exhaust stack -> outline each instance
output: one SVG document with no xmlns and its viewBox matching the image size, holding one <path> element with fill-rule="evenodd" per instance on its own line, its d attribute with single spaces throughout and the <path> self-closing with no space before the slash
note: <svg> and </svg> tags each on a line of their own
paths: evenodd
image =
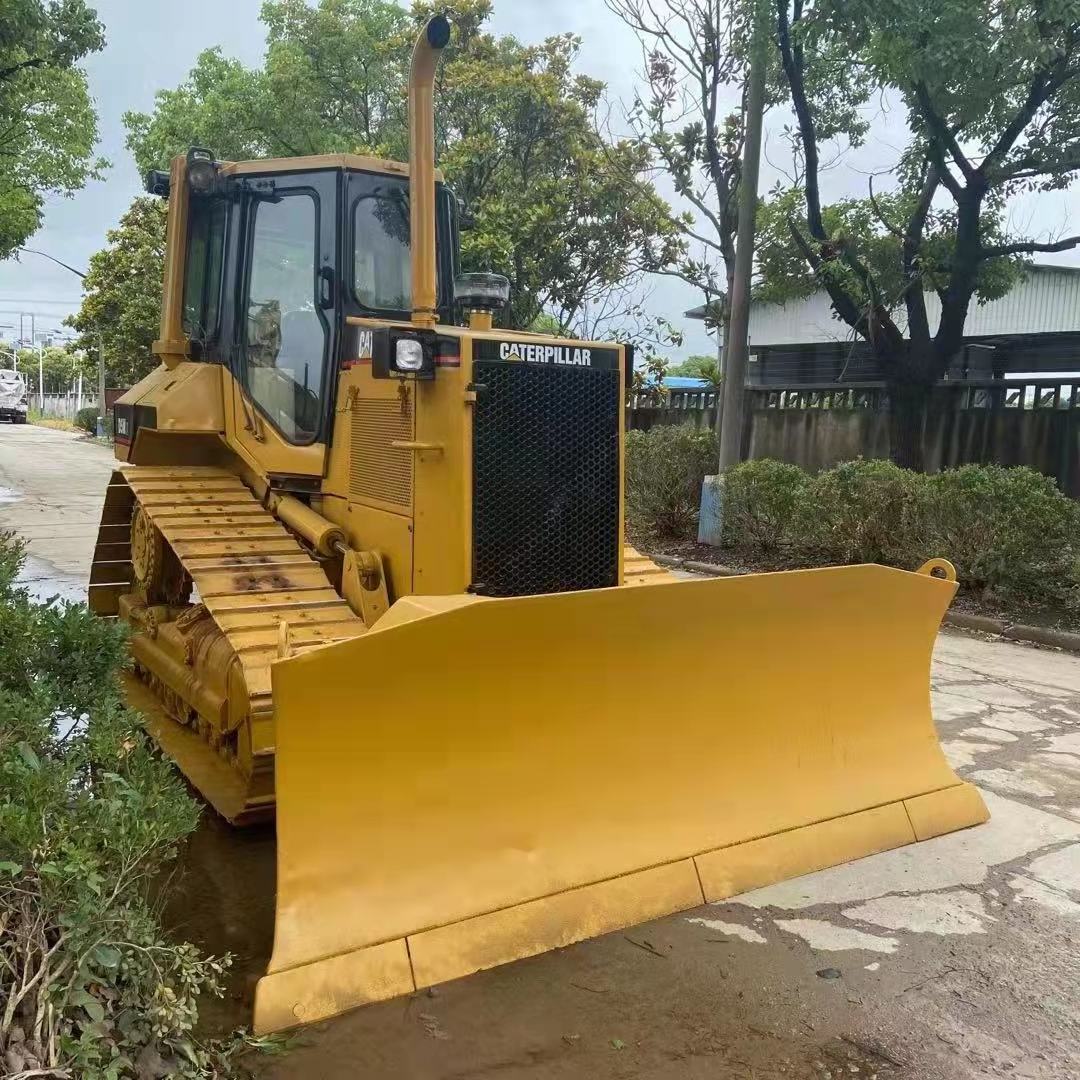
<svg viewBox="0 0 1080 1080">
<path fill-rule="evenodd" d="M 418 37 L 412 53 L 409 86 L 409 116 L 410 224 L 412 317 L 413 325 L 431 328 L 437 324 L 436 268 L 435 164 L 433 90 L 434 77 L 440 56 L 450 37 L 450 23 L 442 14 L 429 19 Z"/>
</svg>

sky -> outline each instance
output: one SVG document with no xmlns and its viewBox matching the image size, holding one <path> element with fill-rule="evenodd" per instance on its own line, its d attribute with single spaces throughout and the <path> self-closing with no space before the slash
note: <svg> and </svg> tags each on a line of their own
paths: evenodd
<svg viewBox="0 0 1080 1080">
<path fill-rule="evenodd" d="M 99 117 L 99 152 L 112 163 L 102 180 L 92 182 L 71 198 L 50 198 L 43 226 L 27 244 L 82 270 L 142 185 L 127 148 L 121 114 L 128 110 L 152 111 L 155 91 L 174 87 L 184 79 L 200 51 L 214 45 L 252 66 L 260 63 L 266 42 L 258 16 L 261 0 L 187 0 L 181 5 L 148 3 L 144 0 L 96 0 L 97 12 L 106 29 L 107 48 L 84 61 Z M 615 118 L 620 116 L 620 103 L 632 101 L 641 62 L 640 49 L 632 33 L 598 0 L 495 0 L 491 30 L 534 44 L 553 34 L 572 32 L 583 38 L 578 70 L 606 82 Z M 22 314 L 27 335 L 33 311 L 37 330 L 58 329 L 64 316 L 78 308 L 81 288 L 78 277 L 35 255 L 25 254 L 17 261 L 0 262 L 0 337 L 10 337 Z M 867 173 L 890 169 L 905 134 L 899 111 L 875 107 L 874 135 L 862 151 L 846 156 L 823 177 L 826 198 L 866 194 Z M 673 358 L 714 351 L 715 346 L 700 324 L 683 318 L 683 311 L 702 302 L 700 293 L 670 278 L 656 278 L 647 302 L 649 310 L 668 319 L 686 334 L 682 348 L 672 350 Z M 1016 226 L 1044 238 L 1080 227 L 1080 190 L 1025 197 L 1009 211 Z M 775 166 L 784 162 L 778 133 L 786 118 L 775 114 L 767 122 L 761 184 L 764 191 L 781 175 Z M 1049 257 L 1056 263 L 1080 264 L 1080 253 L 1068 252 Z M 660 182 L 661 191 L 671 199 L 670 187 Z"/>
</svg>

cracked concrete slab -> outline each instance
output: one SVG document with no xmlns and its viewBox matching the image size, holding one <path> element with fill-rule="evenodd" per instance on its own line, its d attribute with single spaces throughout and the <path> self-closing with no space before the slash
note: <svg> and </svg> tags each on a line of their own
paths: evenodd
<svg viewBox="0 0 1080 1080">
<path fill-rule="evenodd" d="M 889 930 L 905 930 L 917 933 L 932 933 L 940 935 L 985 933 L 994 918 L 988 911 L 984 899 L 976 892 L 961 889 L 912 895 L 892 895 L 875 899 L 854 907 L 843 909 L 842 913 L 845 918 L 855 921 L 873 924 Z"/>
<path fill-rule="evenodd" d="M 813 949 L 829 951 L 864 950 L 885 953 L 894 953 L 899 945 L 899 939 L 871 934 L 824 920 L 803 919 L 777 919 L 774 924 L 780 929 L 796 935 L 806 941 Z"/>
<path fill-rule="evenodd" d="M 847 904 L 895 893 L 941 890 L 959 886 L 974 886 L 986 882 L 992 868 L 1037 853 L 1063 841 L 1080 838 L 1080 825 L 987 790 L 983 792 L 991 817 L 985 825 L 880 854 L 862 860 L 743 894 L 729 902 L 761 909 L 801 910 L 825 904 Z"/>
</svg>

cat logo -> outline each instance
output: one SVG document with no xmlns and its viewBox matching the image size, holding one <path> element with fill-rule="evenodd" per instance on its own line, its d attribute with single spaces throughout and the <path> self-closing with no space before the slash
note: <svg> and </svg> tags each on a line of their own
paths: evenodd
<svg viewBox="0 0 1080 1080">
<path fill-rule="evenodd" d="M 371 329 L 358 331 L 357 357 L 360 359 L 370 359 L 373 355 L 373 335 Z"/>
<path fill-rule="evenodd" d="M 592 350 L 588 348 L 559 345 L 550 345 L 539 343 L 523 343 L 501 342 L 499 346 L 499 356 L 501 360 L 515 360 L 536 363 L 544 363 L 586 367 L 592 365 Z"/>
</svg>

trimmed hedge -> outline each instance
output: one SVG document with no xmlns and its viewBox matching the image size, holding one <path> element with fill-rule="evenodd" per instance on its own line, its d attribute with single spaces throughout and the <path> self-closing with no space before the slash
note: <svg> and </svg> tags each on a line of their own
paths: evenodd
<svg viewBox="0 0 1080 1080">
<path fill-rule="evenodd" d="M 1075 596 L 1080 577 L 1080 504 L 1064 495 L 1051 479 L 1025 467 L 1007 468 L 995 465 L 968 465 L 931 475 L 910 472 L 885 461 L 855 460 L 813 475 L 773 460 L 744 462 L 727 473 L 723 494 L 725 544 L 748 555 L 778 555 L 795 566 L 876 562 L 912 570 L 931 557 L 944 557 L 955 563 L 961 582 L 970 589 L 1020 596 L 1033 601 L 1058 601 Z"/>
<path fill-rule="evenodd" d="M 1080 597 L 1080 504 L 1064 495 L 1051 479 L 1023 466 L 968 465 L 931 475 L 909 472 L 887 461 L 857 459 L 814 474 L 779 461 L 764 459 L 741 463 L 726 474 L 722 496 L 724 545 L 735 552 L 779 565 L 798 566 L 877 562 L 913 570 L 931 556 L 952 560 L 965 588 L 1038 602 L 1077 602 Z M 627 434 L 627 515 L 631 534 L 644 541 L 693 539 L 696 531 L 701 482 L 716 469 L 716 442 L 713 434 L 678 425 Z"/>
</svg>

